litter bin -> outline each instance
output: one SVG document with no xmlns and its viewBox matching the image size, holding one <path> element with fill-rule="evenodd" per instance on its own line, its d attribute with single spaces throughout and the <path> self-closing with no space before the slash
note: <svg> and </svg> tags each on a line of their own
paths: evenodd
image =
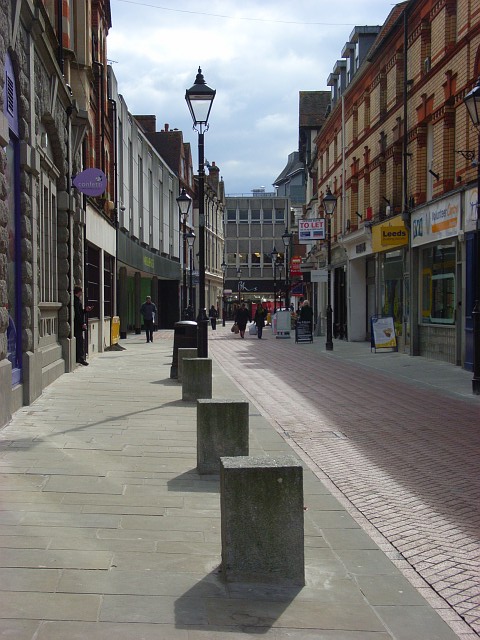
<svg viewBox="0 0 480 640">
<path fill-rule="evenodd" d="M 174 345 L 172 362 L 170 374 L 170 378 L 178 379 L 178 348 L 197 348 L 197 323 L 193 321 L 180 321 L 174 324 Z"/>
</svg>

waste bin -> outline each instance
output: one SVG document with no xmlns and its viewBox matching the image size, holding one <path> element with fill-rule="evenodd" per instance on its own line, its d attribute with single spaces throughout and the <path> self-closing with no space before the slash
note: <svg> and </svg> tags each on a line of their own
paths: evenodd
<svg viewBox="0 0 480 640">
<path fill-rule="evenodd" d="M 197 348 L 197 323 L 194 321 L 180 321 L 174 324 L 174 342 L 173 355 L 170 376 L 170 378 L 178 379 L 178 348 Z"/>
</svg>

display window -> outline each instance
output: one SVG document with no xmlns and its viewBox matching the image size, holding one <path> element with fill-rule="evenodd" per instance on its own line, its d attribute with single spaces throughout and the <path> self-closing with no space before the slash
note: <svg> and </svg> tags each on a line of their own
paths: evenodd
<svg viewBox="0 0 480 640">
<path fill-rule="evenodd" d="M 422 249 L 421 257 L 422 261 L 421 304 L 421 322 L 425 324 L 442 324 L 455 325 L 455 317 L 456 275 L 455 277 L 456 255 L 455 243 L 440 244 Z"/>
</svg>

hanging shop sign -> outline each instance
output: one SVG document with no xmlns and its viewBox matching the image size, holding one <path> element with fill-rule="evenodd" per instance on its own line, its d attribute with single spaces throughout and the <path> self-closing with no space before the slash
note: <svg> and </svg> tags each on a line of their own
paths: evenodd
<svg viewBox="0 0 480 640">
<path fill-rule="evenodd" d="M 299 244 L 309 244 L 318 240 L 325 240 L 325 221 L 322 217 L 318 219 L 302 220 L 298 220 L 298 240 Z"/>
<path fill-rule="evenodd" d="M 106 191 L 107 180 L 106 176 L 102 170 L 95 168 L 87 169 L 75 176 L 75 177 L 72 181 L 73 186 L 77 188 L 83 194 L 94 197 L 102 195 Z"/>
<path fill-rule="evenodd" d="M 290 262 L 290 276 L 292 277 L 294 276 L 298 276 L 302 275 L 301 265 L 302 259 L 297 256 L 293 256 Z"/>
<path fill-rule="evenodd" d="M 478 192 L 477 188 L 469 189 L 465 194 L 465 218 L 464 231 L 467 232 L 476 230 L 477 226 L 478 216 Z"/>
<path fill-rule="evenodd" d="M 399 247 L 408 244 L 408 232 L 402 220 L 401 216 L 396 216 L 383 224 L 372 227 L 372 248 L 375 253 L 389 250 L 395 247 Z"/>
<path fill-rule="evenodd" d="M 460 194 L 444 199 L 443 199 L 424 208 L 420 211 L 412 215 L 411 222 L 411 246 L 415 247 L 443 239 L 457 236 L 460 228 L 461 209 L 460 208 Z"/>
</svg>

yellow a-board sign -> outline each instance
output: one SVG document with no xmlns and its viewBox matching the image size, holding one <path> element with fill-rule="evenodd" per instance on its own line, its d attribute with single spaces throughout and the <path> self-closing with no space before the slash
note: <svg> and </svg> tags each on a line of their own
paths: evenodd
<svg viewBox="0 0 480 640">
<path fill-rule="evenodd" d="M 120 320 L 119 316 L 113 316 L 111 319 L 111 345 L 118 344 L 120 337 Z"/>
</svg>

